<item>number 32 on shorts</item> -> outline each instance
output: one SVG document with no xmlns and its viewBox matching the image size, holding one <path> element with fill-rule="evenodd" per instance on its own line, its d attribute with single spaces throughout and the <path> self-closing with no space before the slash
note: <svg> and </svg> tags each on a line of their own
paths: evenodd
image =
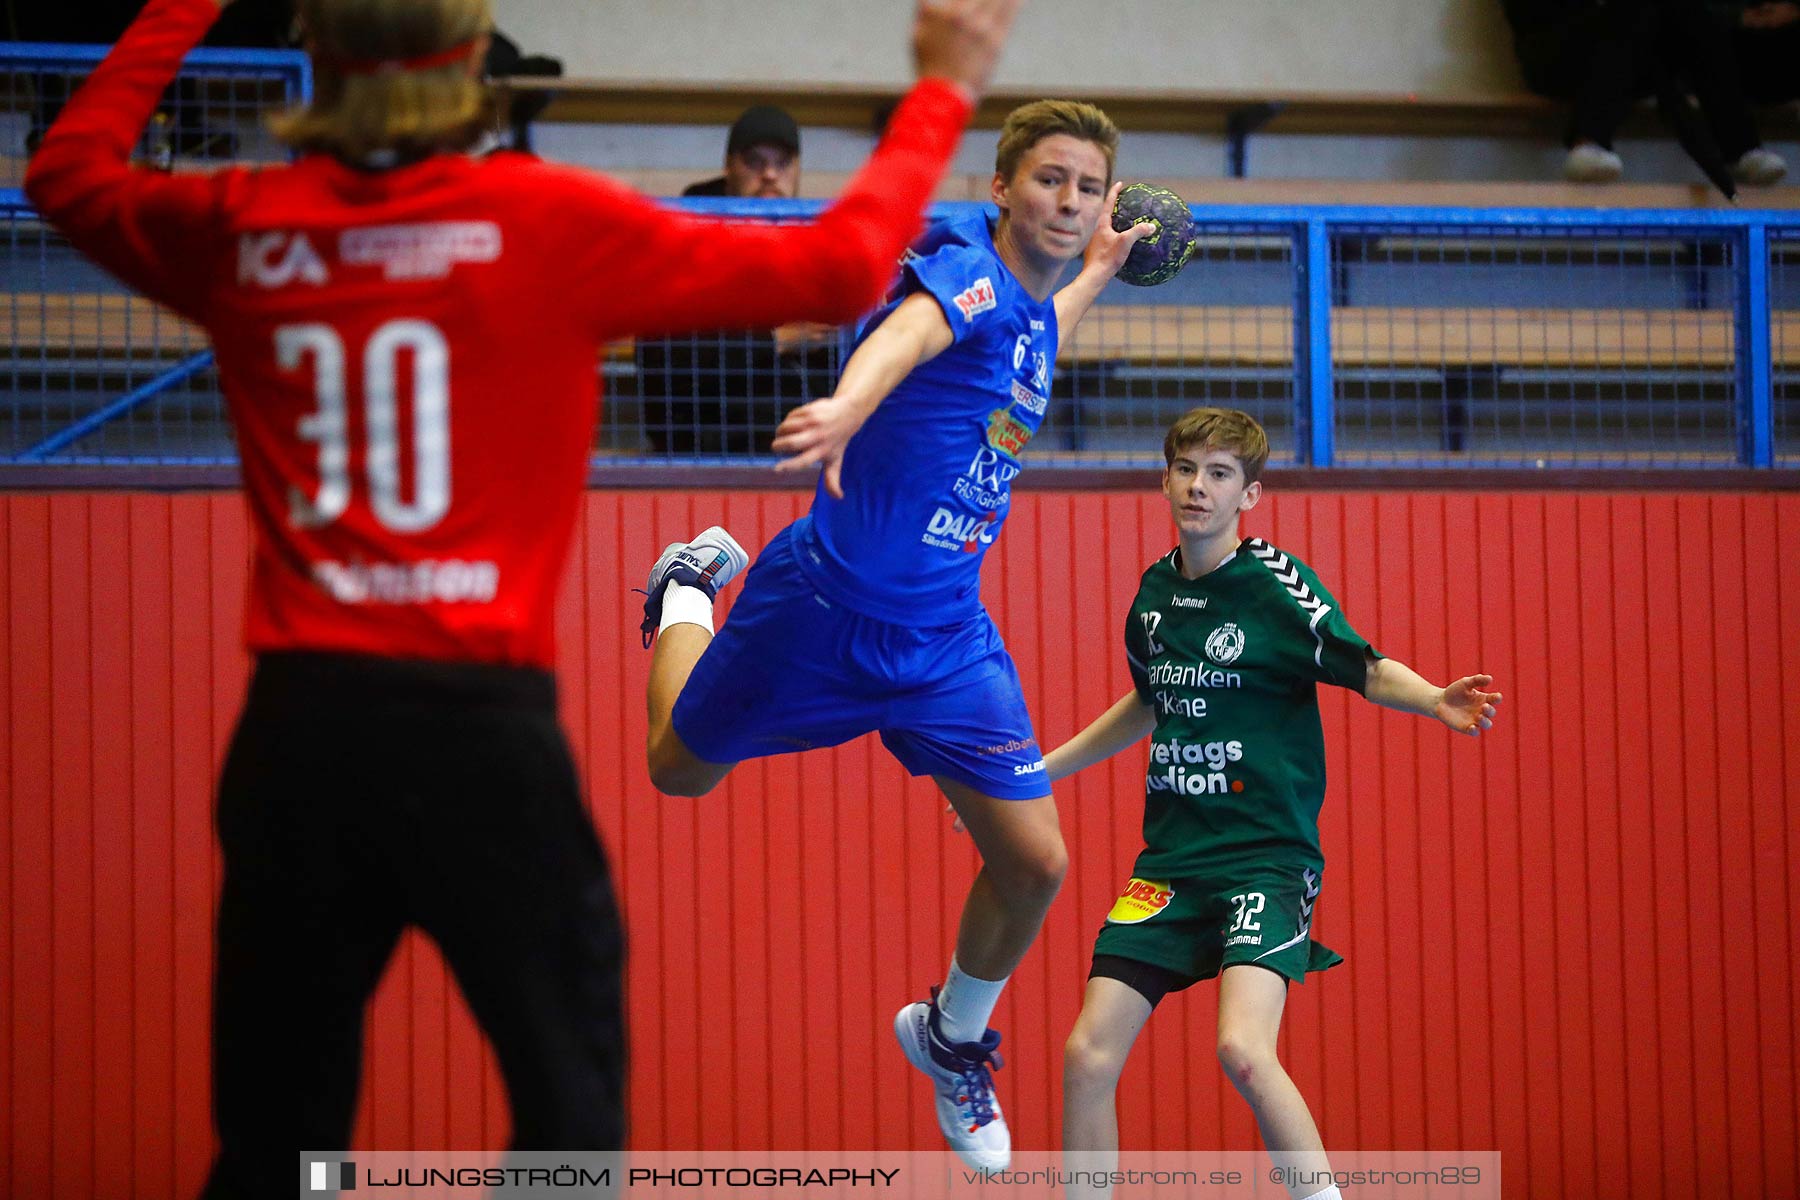
<svg viewBox="0 0 1800 1200">
<path fill-rule="evenodd" d="M 1260 892 L 1248 892 L 1231 897 L 1231 902 L 1236 906 L 1234 922 L 1226 929 L 1227 934 L 1239 931 L 1261 931 L 1260 922 L 1254 919 L 1264 909 L 1266 901 L 1265 894 Z"/>
</svg>

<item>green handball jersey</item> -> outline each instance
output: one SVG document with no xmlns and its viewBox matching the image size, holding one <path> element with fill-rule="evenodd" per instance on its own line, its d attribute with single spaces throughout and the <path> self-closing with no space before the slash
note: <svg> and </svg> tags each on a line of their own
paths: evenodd
<svg viewBox="0 0 1800 1200">
<path fill-rule="evenodd" d="M 1315 686 L 1322 681 L 1363 692 L 1368 658 L 1376 654 L 1342 615 L 1335 600 L 1305 564 L 1260 539 L 1248 539 L 1217 568 L 1197 579 L 1183 578 L 1176 549 L 1145 571 L 1126 626 L 1126 648 L 1136 692 L 1156 711 L 1147 774 L 1143 850 L 1133 873 L 1143 879 L 1212 877 L 1270 865 L 1323 868 L 1317 823 L 1325 789 L 1325 754 Z"/>
</svg>

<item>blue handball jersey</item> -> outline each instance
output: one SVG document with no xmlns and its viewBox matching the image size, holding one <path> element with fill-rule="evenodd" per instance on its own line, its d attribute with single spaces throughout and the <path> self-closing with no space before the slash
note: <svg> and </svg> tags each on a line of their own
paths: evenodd
<svg viewBox="0 0 1800 1200">
<path fill-rule="evenodd" d="M 822 595 L 879 620 L 914 627 L 955 624 L 980 612 L 979 568 L 1009 512 L 1011 484 L 1021 469 L 1020 455 L 1045 418 L 1058 334 L 1053 300 L 1036 301 L 999 258 L 986 215 L 934 225 L 902 261 L 902 277 L 887 303 L 867 319 L 858 333 L 858 346 L 905 297 L 923 290 L 940 304 L 955 341 L 937 357 L 915 368 L 889 395 L 847 446 L 842 471 L 843 500 L 834 499 L 820 484 L 809 515 L 796 525 L 802 569 Z"/>
</svg>

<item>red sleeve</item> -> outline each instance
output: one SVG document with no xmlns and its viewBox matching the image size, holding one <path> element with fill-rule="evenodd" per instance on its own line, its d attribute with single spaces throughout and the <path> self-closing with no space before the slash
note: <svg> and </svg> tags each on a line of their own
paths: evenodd
<svg viewBox="0 0 1800 1200">
<path fill-rule="evenodd" d="M 190 316 L 199 317 L 211 273 L 208 262 L 228 245 L 219 228 L 221 181 L 215 176 L 165 174 L 131 167 L 131 150 L 186 53 L 198 43 L 219 15 L 218 0 L 152 0 L 65 108 L 29 162 L 24 189 L 35 208 L 79 250 L 136 289 Z"/>
<path fill-rule="evenodd" d="M 892 278 L 900 255 L 922 228 L 922 213 L 941 179 L 973 108 L 965 94 L 947 81 L 925 80 L 916 85 L 898 108 L 879 147 L 837 200 L 812 224 L 782 226 L 704 218 L 668 210 L 616 184 L 589 175 L 572 192 L 570 217 L 578 227 L 566 231 L 567 265 L 575 271 L 567 295 L 585 298 L 594 329 L 600 337 L 722 328 L 765 328 L 802 318 L 843 324 L 873 307 Z"/>
</svg>

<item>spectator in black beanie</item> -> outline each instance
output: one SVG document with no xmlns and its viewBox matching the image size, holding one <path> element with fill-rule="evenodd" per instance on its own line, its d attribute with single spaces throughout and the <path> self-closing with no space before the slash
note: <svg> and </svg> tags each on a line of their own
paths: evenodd
<svg viewBox="0 0 1800 1200">
<path fill-rule="evenodd" d="M 646 437 L 654 450 L 664 453 L 769 453 L 773 432 L 786 409 L 830 391 L 839 365 L 836 332 L 829 327 L 803 322 L 768 331 L 701 333 L 688 338 L 639 342 L 636 361 Z M 759 105 L 746 109 L 733 124 L 727 137 L 723 175 L 687 186 L 682 195 L 788 199 L 796 197 L 800 176 L 800 131 L 792 116 L 777 106 Z"/>
</svg>

